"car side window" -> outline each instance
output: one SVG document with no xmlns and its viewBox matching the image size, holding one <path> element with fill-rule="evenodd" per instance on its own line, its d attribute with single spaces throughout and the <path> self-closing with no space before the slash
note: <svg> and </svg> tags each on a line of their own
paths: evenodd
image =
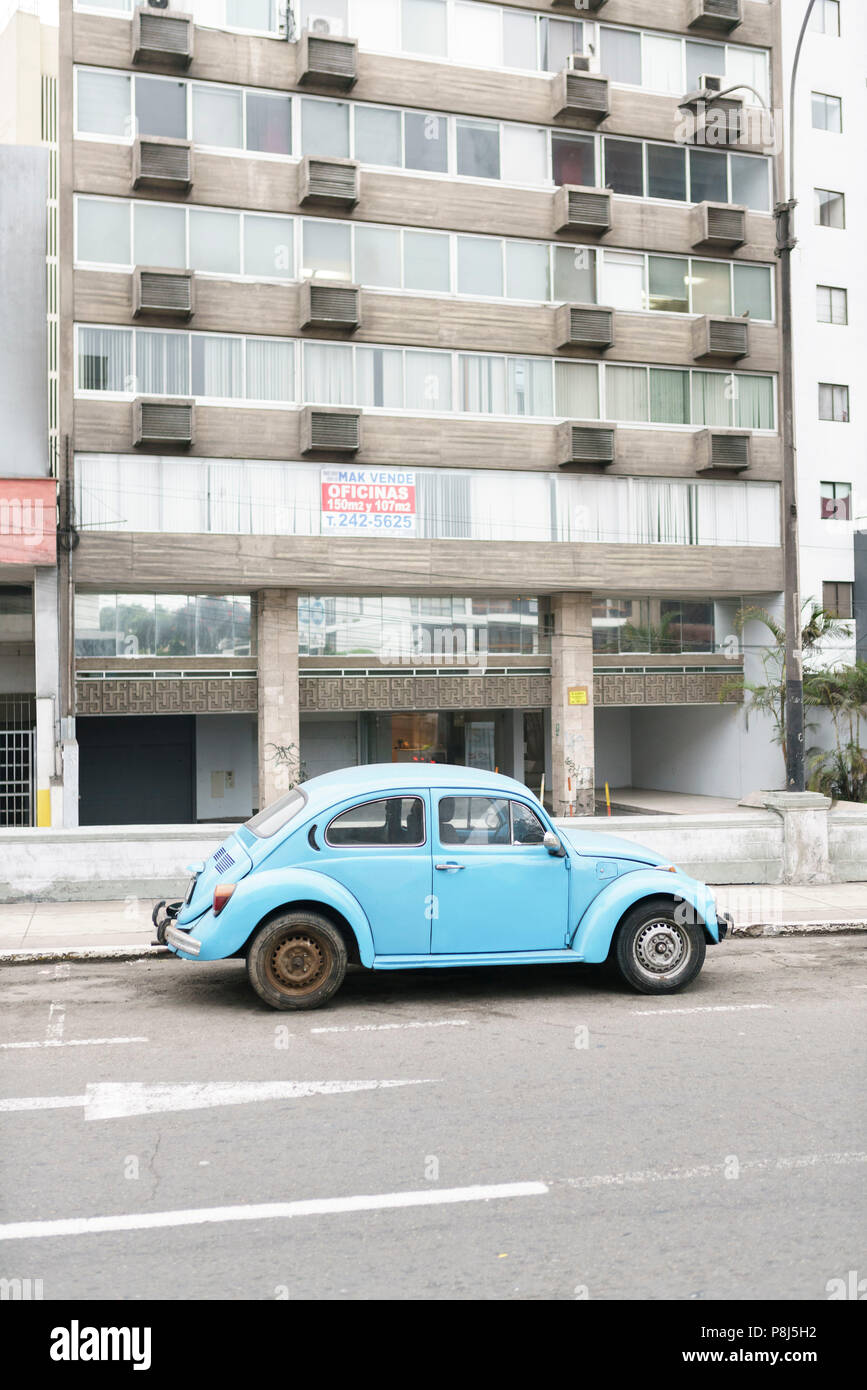
<svg viewBox="0 0 867 1390">
<path fill-rule="evenodd" d="M 440 799 L 438 808 L 440 844 L 444 846 L 451 845 L 509 845 L 511 841 L 509 803 L 506 799 L 481 796 L 445 796 Z"/>
<path fill-rule="evenodd" d="M 524 804 L 516 801 L 510 802 L 512 825 L 512 843 L 516 845 L 542 845 L 544 838 L 545 830 L 540 820 L 533 810 Z"/>
<path fill-rule="evenodd" d="M 329 824 L 325 833 L 325 844 L 336 847 L 419 846 L 425 843 L 424 805 L 421 798 L 409 796 L 378 799 L 357 805 L 335 817 Z"/>
</svg>

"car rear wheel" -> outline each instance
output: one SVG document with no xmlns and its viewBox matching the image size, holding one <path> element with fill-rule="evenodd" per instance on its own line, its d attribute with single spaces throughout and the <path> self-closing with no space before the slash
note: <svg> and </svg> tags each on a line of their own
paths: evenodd
<svg viewBox="0 0 867 1390">
<path fill-rule="evenodd" d="M 698 921 L 681 920 L 688 905 L 680 904 L 675 906 L 669 899 L 640 903 L 628 913 L 618 928 L 613 956 L 621 977 L 634 989 L 645 994 L 669 994 L 684 988 L 699 974 L 705 960 L 706 944 L 703 925 Z"/>
<path fill-rule="evenodd" d="M 290 912 L 268 921 L 253 937 L 247 955 L 248 978 L 257 994 L 271 1007 L 282 1010 L 311 1009 L 323 1006 L 336 992 L 345 977 L 348 950 L 342 936 L 328 919 L 307 911 Z"/>
</svg>

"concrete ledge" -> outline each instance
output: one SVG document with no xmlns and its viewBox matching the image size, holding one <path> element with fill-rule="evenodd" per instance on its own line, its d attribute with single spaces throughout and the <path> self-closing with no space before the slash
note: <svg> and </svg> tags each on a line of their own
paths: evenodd
<svg viewBox="0 0 867 1390">
<path fill-rule="evenodd" d="M 778 815 L 763 809 L 698 815 L 642 815 L 556 819 L 555 824 L 561 828 L 615 835 L 655 851 L 669 859 L 690 875 L 706 882 L 749 885 L 782 883 L 783 823 Z"/>
</svg>

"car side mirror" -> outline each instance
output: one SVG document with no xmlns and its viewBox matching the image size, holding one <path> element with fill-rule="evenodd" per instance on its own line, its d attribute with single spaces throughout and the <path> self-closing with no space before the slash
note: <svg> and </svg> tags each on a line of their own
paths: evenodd
<svg viewBox="0 0 867 1390">
<path fill-rule="evenodd" d="M 544 835 L 543 840 L 543 844 L 550 854 L 560 857 L 565 857 L 566 852 L 558 835 L 549 830 Z"/>
</svg>

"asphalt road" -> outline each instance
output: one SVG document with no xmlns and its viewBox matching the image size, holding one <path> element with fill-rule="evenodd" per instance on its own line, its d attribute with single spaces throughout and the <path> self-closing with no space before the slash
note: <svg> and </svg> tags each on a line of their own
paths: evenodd
<svg viewBox="0 0 867 1390">
<path fill-rule="evenodd" d="M 387 1299 L 819 1299 L 832 1279 L 865 1274 L 865 1028 L 867 940 L 844 937 L 730 942 L 710 952 L 704 973 L 687 993 L 663 1000 L 633 995 L 587 967 L 351 974 L 329 1008 L 311 1013 L 274 1014 L 252 995 L 240 962 L 203 965 L 166 960 L 9 967 L 2 971 L 0 1277 L 42 1279 L 45 1299 L 254 1298 Z M 409 1082 L 349 1089 L 346 1083 Z"/>
</svg>

